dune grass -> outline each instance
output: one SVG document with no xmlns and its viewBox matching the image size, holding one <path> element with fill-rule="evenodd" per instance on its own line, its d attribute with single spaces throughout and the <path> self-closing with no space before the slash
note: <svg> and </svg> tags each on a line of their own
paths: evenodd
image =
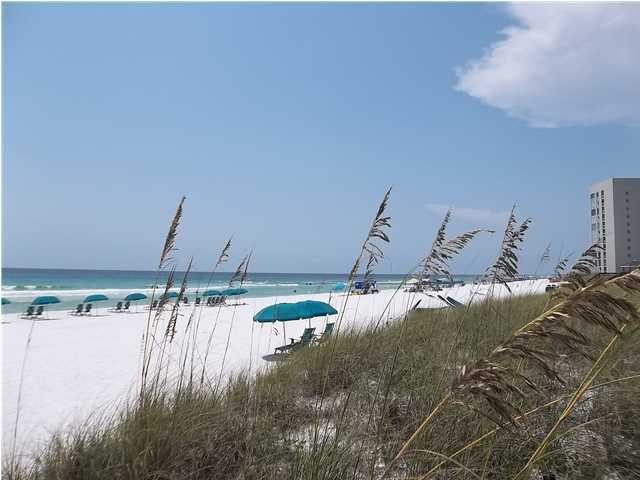
<svg viewBox="0 0 640 480">
<path fill-rule="evenodd" d="M 432 478 L 510 478 L 518 473 L 556 420 L 580 377 L 592 364 L 580 354 L 566 350 L 556 366 L 567 379 L 565 386 L 530 371 L 539 383 L 539 392 L 527 399 L 512 399 L 523 412 L 549 403 L 550 399 L 561 399 L 513 425 L 497 420 L 500 426 L 493 435 L 454 458 L 450 456 L 476 438 L 497 427 L 487 408 L 453 403 L 436 416 L 399 461 L 390 464 L 404 442 L 450 388 L 461 365 L 489 354 L 503 339 L 541 313 L 548 300 L 546 294 L 482 302 L 465 309 L 417 311 L 377 329 L 344 331 L 326 344 L 301 350 L 267 371 L 252 377 L 240 374 L 219 391 L 195 384 L 177 396 L 168 388 L 141 407 L 137 402 L 101 424 L 87 424 L 66 437 L 55 437 L 32 464 L 15 469 L 4 477 L 13 479 L 256 478 L 381 478 L 413 478 L 424 474 L 448 457 Z M 570 478 L 594 478 L 614 470 L 624 479 L 639 473 L 640 429 L 640 347 L 635 332 L 620 345 L 589 391 L 542 460 L 536 463 L 533 479 L 545 472 L 571 473 Z M 452 344 L 452 332 L 459 332 Z M 599 388 L 597 384 L 615 381 Z"/>
</svg>

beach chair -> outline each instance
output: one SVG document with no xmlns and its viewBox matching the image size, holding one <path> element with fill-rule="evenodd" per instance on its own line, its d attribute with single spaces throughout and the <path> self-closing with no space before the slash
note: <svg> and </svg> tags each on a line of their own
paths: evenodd
<svg viewBox="0 0 640 480">
<path fill-rule="evenodd" d="M 83 304 L 78 304 L 75 310 L 71 311 L 70 314 L 73 315 L 81 315 L 83 310 L 84 306 Z"/>
<path fill-rule="evenodd" d="M 196 297 L 195 302 L 196 305 L 200 305 L 201 301 L 201 298 L 200 297 Z"/>
<path fill-rule="evenodd" d="M 290 338 L 291 342 L 290 344 L 285 345 L 275 348 L 275 353 L 283 353 L 296 350 L 304 347 L 309 345 L 312 341 L 314 337 L 315 327 L 305 328 L 302 337 L 297 342 L 294 338 Z"/>
<path fill-rule="evenodd" d="M 453 307 L 453 306 L 446 298 L 441 295 L 438 294 L 437 297 L 439 299 L 446 304 L 447 307 Z"/>
<path fill-rule="evenodd" d="M 87 304 L 86 305 L 83 314 L 86 315 L 90 315 L 91 309 L 92 309 L 92 305 L 93 304 L 89 303 Z"/>
<path fill-rule="evenodd" d="M 455 308 L 458 308 L 465 307 L 465 304 L 462 303 L 456 300 L 449 296 L 446 297 L 446 298 L 449 303 Z"/>
<path fill-rule="evenodd" d="M 29 306 L 22 316 L 20 317 L 23 318 L 31 318 L 34 314 L 34 306 Z"/>
<path fill-rule="evenodd" d="M 150 306 L 149 309 L 152 310 L 156 309 L 158 306 L 158 300 L 154 300 Z"/>
<path fill-rule="evenodd" d="M 42 306 L 38 306 L 38 307 L 33 315 L 33 317 L 38 317 L 42 316 L 42 315 L 44 311 L 44 306 L 40 305 Z"/>
<path fill-rule="evenodd" d="M 131 305 L 129 301 L 124 302 L 123 311 L 129 311 L 129 309 L 130 305 Z"/>
<path fill-rule="evenodd" d="M 115 312 L 119 312 L 122 311 L 123 302 L 121 301 L 119 301 L 112 310 Z"/>
<path fill-rule="evenodd" d="M 321 335 L 316 335 L 314 336 L 315 340 L 318 344 L 320 344 L 326 341 L 331 335 L 334 329 L 335 323 L 327 323 L 324 330 Z"/>
</svg>

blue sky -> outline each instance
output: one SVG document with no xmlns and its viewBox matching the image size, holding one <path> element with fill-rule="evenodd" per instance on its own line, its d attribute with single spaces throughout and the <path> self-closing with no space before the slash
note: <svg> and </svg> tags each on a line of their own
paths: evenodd
<svg viewBox="0 0 640 480">
<path fill-rule="evenodd" d="M 540 29 L 539 13 L 493 4 L 14 4 L 3 4 L 2 266 L 32 267 L 153 269 L 170 219 L 181 194 L 188 196 L 178 243 L 181 255 L 194 255 L 197 269 L 206 270 L 227 237 L 233 234 L 235 258 L 254 248 L 253 270 L 268 272 L 347 272 L 385 188 L 391 184 L 392 241 L 379 273 L 401 273 L 411 266 L 431 242 L 444 204 L 456 207 L 451 234 L 475 227 L 501 228 L 505 212 L 516 202 L 519 215 L 534 218 L 522 258 L 522 270 L 532 272 L 547 242 L 552 242 L 554 254 L 580 250 L 588 243 L 587 185 L 610 176 L 639 176 L 640 122 L 627 107 L 637 101 L 634 72 L 616 75 L 616 66 L 606 65 L 611 78 L 601 78 L 565 60 L 537 55 L 527 31 L 500 34 L 509 25 Z M 482 271 L 497 251 L 499 237 L 480 239 L 455 263 L 458 273 Z M 575 11 L 546 13 L 572 26 L 562 39 L 565 50 L 593 27 Z M 615 42 L 618 30 L 598 34 L 619 52 L 586 52 L 597 58 L 618 58 L 636 31 Z M 615 85 L 621 77 L 631 87 Z M 543 57 L 548 64 L 530 64 Z"/>
</svg>

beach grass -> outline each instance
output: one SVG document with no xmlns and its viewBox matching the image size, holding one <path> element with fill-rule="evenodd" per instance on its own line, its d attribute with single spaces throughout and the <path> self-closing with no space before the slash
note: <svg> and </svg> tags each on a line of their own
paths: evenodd
<svg viewBox="0 0 640 480">
<path fill-rule="evenodd" d="M 514 400 L 523 413 L 538 407 L 540 411 L 516 423 L 496 422 L 487 407 L 452 403 L 433 419 L 399 461 L 392 463 L 401 446 L 450 389 L 460 366 L 490 353 L 497 343 L 541 313 L 548 300 L 546 294 L 485 301 L 464 309 L 420 310 L 378 328 L 346 331 L 326 344 L 297 351 L 274 367 L 255 376 L 239 374 L 219 390 L 194 384 L 177 396 L 170 384 L 142 406 L 136 401 L 113 417 L 79 427 L 72 434 L 54 437 L 33 463 L 5 470 L 5 478 L 53 479 L 162 478 L 382 478 L 412 478 L 422 476 L 444 461 L 430 478 L 510 478 L 518 473 L 555 422 L 570 394 L 592 362 L 574 352 L 566 351 L 557 367 L 566 375 L 565 385 L 537 376 L 540 391 L 528 398 Z M 542 460 L 537 463 L 533 478 L 541 478 L 544 472 L 571 473 L 571 478 L 597 478 L 612 470 L 628 476 L 638 468 L 640 413 L 640 347 L 635 332 L 615 352 L 582 402 Z M 494 434 L 454 458 L 450 457 L 475 439 L 497 428 Z M 453 345 L 452 332 L 459 332 Z"/>
</svg>

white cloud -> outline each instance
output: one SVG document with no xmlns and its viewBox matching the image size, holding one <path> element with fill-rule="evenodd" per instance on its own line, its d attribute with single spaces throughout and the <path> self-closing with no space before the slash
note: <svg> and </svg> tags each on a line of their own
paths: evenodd
<svg viewBox="0 0 640 480">
<path fill-rule="evenodd" d="M 474 226 L 479 227 L 499 226 L 505 223 L 509 214 L 509 211 L 495 211 L 488 209 L 464 208 L 441 204 L 427 204 L 426 207 L 430 212 L 440 216 L 444 216 L 450 207 L 453 211 L 452 218 L 454 220 L 458 219 L 470 223 L 474 223 Z"/>
<path fill-rule="evenodd" d="M 480 59 L 473 60 L 458 70 L 458 81 L 456 88 L 535 126 L 547 127 L 607 123 L 640 125 L 640 4 L 574 3 L 516 3 L 508 5 L 508 11 L 519 23 L 502 31 L 504 39 L 492 45 Z"/>
</svg>

